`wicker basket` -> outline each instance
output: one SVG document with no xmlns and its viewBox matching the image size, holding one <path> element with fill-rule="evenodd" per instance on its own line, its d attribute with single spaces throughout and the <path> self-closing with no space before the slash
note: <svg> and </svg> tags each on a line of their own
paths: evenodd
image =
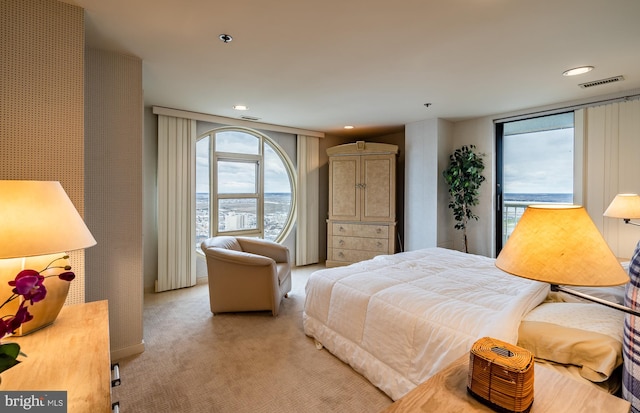
<svg viewBox="0 0 640 413">
<path fill-rule="evenodd" d="M 496 339 L 486 337 L 475 342 L 471 349 L 467 387 L 470 394 L 483 403 L 501 412 L 508 412 L 521 413 L 529 411 L 533 402 L 534 392 L 534 358 L 532 353 L 527 350 Z"/>
</svg>

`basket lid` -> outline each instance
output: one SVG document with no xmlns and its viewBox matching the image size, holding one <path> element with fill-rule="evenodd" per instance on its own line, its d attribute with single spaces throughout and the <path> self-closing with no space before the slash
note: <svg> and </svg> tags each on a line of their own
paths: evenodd
<svg viewBox="0 0 640 413">
<path fill-rule="evenodd" d="M 534 358 L 532 353 L 528 350 L 494 338 L 485 337 L 476 341 L 472 346 L 471 353 L 491 362 L 509 369 L 521 371 L 525 371 L 532 365 Z"/>
</svg>

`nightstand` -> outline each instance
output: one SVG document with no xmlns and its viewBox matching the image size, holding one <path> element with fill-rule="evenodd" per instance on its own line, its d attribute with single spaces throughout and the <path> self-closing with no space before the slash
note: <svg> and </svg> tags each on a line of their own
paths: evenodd
<svg viewBox="0 0 640 413">
<path fill-rule="evenodd" d="M 630 412 L 630 403 L 596 388 L 565 376 L 542 365 L 535 364 L 534 400 L 530 413 L 581 412 L 626 413 Z M 469 358 L 467 354 L 411 391 L 386 409 L 382 413 L 437 412 L 495 412 L 490 408 L 484 405 L 467 393 L 467 379 Z"/>
<path fill-rule="evenodd" d="M 107 413 L 112 411 L 111 398 L 111 376 L 108 307 L 107 300 L 64 306 L 55 322 L 50 326 L 21 337 L 12 337 L 7 341 L 17 342 L 27 357 L 20 357 L 21 363 L 3 372 L 0 390 L 25 391 L 67 391 L 68 413 L 84 412 L 99 413 Z"/>
</svg>

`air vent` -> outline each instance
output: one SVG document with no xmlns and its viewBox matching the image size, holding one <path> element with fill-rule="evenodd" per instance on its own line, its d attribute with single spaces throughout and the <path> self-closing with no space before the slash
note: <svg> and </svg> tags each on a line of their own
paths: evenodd
<svg viewBox="0 0 640 413">
<path fill-rule="evenodd" d="M 621 75 L 613 77 L 604 79 L 602 79 L 590 82 L 580 84 L 578 85 L 582 88 L 587 88 L 602 85 L 620 81 L 624 80 L 624 77 Z"/>
<path fill-rule="evenodd" d="M 261 118 L 249 116 L 244 115 L 246 116 L 242 116 L 239 118 L 246 120 L 252 121 L 256 121 L 260 119 Z"/>
</svg>

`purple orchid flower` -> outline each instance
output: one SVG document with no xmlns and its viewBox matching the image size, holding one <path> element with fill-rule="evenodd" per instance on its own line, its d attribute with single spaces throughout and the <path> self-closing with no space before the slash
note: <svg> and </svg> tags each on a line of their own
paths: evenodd
<svg viewBox="0 0 640 413">
<path fill-rule="evenodd" d="M 45 277 L 41 275 L 35 270 L 24 270 L 19 272 L 14 281 L 9 281 L 8 285 L 15 287 L 12 291 L 16 294 L 23 296 L 25 300 L 30 300 L 31 305 L 44 299 L 46 295 L 46 289 L 43 283 Z"/>
<path fill-rule="evenodd" d="M 20 306 L 18 310 L 14 316 L 8 320 L 8 323 L 7 323 L 11 333 L 12 333 L 17 329 L 24 323 L 29 321 L 33 319 L 33 316 L 28 312 L 28 308 L 24 304 L 25 302 L 23 301 Z"/>
</svg>

